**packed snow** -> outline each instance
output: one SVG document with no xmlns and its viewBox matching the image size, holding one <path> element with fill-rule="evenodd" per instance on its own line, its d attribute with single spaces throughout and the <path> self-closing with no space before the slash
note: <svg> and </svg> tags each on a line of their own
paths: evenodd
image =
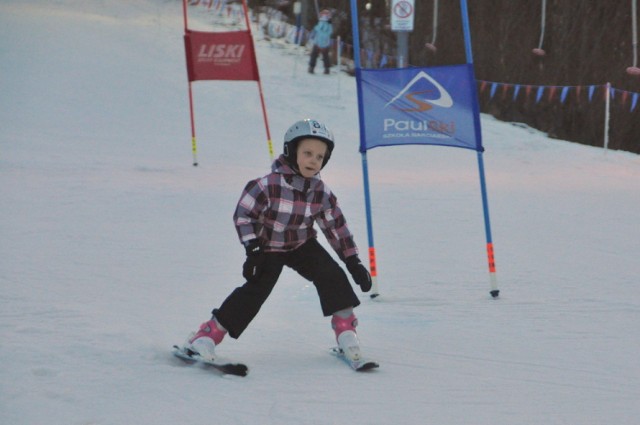
<svg viewBox="0 0 640 425">
<path fill-rule="evenodd" d="M 209 81 L 193 83 L 199 167 L 192 166 L 187 83 L 184 59 L 182 3 L 174 0 L 46 0 L 0 2 L 0 339 L 0 424 L 98 425 L 195 423 L 284 425 L 371 424 L 503 425 L 524 424 L 637 424 L 640 416 L 640 225 L 640 156 L 551 139 L 539 132 L 482 116 L 485 165 L 500 298 L 491 298 L 476 152 L 464 149 L 427 146 L 380 147 L 367 152 L 381 296 L 375 299 L 361 293 L 359 336 L 365 353 L 382 364 L 379 370 L 356 374 L 328 352 L 335 341 L 328 318 L 323 318 L 313 285 L 287 270 L 269 300 L 240 340 L 226 339 L 218 349 L 220 357 L 250 365 L 246 378 L 223 376 L 173 358 L 170 346 L 182 342 L 241 281 L 242 250 L 230 217 L 246 181 L 268 173 L 271 162 L 256 82 Z M 345 74 L 307 75 L 305 52 L 256 38 L 257 55 L 274 149 L 279 154 L 285 129 L 299 118 L 314 117 L 325 122 L 336 133 L 336 149 L 322 176 L 337 196 L 365 260 L 368 254 L 355 81 Z"/>
</svg>

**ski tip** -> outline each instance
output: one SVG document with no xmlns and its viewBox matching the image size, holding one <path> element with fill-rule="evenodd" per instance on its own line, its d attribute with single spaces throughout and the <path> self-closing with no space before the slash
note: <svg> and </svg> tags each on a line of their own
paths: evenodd
<svg viewBox="0 0 640 425">
<path fill-rule="evenodd" d="M 231 375 L 243 377 L 247 376 L 249 371 L 248 366 L 242 363 L 222 363 L 205 359 L 201 357 L 196 353 L 191 350 L 175 345 L 173 347 L 173 355 L 190 364 L 194 364 L 198 363 L 206 367 L 210 367 L 225 375 Z"/>
<path fill-rule="evenodd" d="M 372 370 L 380 367 L 379 363 L 375 361 L 366 359 L 367 358 L 356 361 L 351 361 L 346 358 L 342 349 L 336 346 L 330 349 L 331 354 L 332 354 L 343 360 L 346 363 L 354 370 L 358 372 L 363 372 Z"/>
<path fill-rule="evenodd" d="M 370 361 L 368 361 L 357 368 L 356 371 L 360 372 L 364 372 L 373 370 L 379 368 L 380 365 L 376 362 Z"/>
<path fill-rule="evenodd" d="M 223 373 L 232 375 L 236 376 L 245 377 L 248 375 L 249 370 L 247 366 L 243 364 L 225 364 L 222 369 L 220 369 Z"/>
</svg>

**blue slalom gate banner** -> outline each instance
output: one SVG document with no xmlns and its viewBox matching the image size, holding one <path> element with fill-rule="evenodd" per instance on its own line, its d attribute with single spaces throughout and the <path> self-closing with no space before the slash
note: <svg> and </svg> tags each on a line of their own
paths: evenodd
<svg viewBox="0 0 640 425">
<path fill-rule="evenodd" d="M 359 23 L 357 0 L 350 0 L 352 24 L 360 132 L 360 151 L 362 158 L 362 165 L 369 248 L 369 261 L 372 284 L 371 298 L 379 296 L 377 277 L 378 273 L 374 243 L 368 169 L 367 150 L 375 147 L 413 144 L 450 146 L 475 150 L 477 156 L 485 226 L 487 257 L 489 272 L 491 297 L 497 298 L 500 292 L 497 285 L 496 270 L 491 232 L 484 166 L 480 118 L 474 74 L 467 0 L 460 0 L 460 6 L 466 63 L 457 65 L 434 67 L 414 67 L 390 69 L 362 69 L 360 58 Z M 405 5 L 397 10 L 402 12 L 408 10 Z"/>
<path fill-rule="evenodd" d="M 360 153 L 375 147 L 413 144 L 450 146 L 483 151 L 479 120 L 477 97 L 472 64 L 460 64 L 451 66 L 403 68 L 395 69 L 358 69 L 359 75 L 357 79 L 361 95 L 359 111 L 363 115 L 359 121 L 364 124 L 361 140 Z"/>
</svg>

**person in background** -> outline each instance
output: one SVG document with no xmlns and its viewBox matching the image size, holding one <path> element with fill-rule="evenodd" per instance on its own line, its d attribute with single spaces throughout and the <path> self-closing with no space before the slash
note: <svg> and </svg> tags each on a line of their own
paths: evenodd
<svg viewBox="0 0 640 425">
<path fill-rule="evenodd" d="M 313 75 L 319 54 L 322 54 L 322 56 L 324 67 L 324 74 L 329 74 L 331 65 L 330 60 L 329 51 L 331 43 L 331 36 L 333 31 L 333 27 L 331 21 L 331 12 L 325 8 L 320 13 L 318 22 L 312 31 L 312 36 L 314 43 L 313 47 L 311 51 L 308 72 Z"/>
</svg>

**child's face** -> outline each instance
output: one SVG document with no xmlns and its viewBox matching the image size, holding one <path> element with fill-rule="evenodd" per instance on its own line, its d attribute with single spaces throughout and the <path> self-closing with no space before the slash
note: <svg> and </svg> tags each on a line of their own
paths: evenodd
<svg viewBox="0 0 640 425">
<path fill-rule="evenodd" d="M 317 174 L 321 170 L 323 162 L 327 152 L 327 145 L 323 142 L 314 138 L 306 138 L 299 141 L 297 151 L 297 164 L 301 175 L 306 178 L 312 177 Z"/>
</svg>

